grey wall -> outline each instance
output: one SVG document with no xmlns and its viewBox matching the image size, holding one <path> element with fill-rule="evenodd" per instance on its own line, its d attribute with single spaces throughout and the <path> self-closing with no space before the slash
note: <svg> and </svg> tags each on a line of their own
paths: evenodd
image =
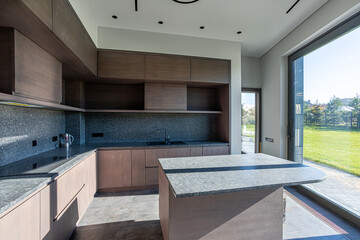
<svg viewBox="0 0 360 240">
<path fill-rule="evenodd" d="M 85 113 L 86 119 L 85 117 L 86 142 L 133 142 L 156 141 L 161 141 L 164 137 L 164 133 L 162 130 L 159 134 L 156 129 L 166 128 L 172 140 L 184 140 L 188 141 L 205 140 L 215 140 L 214 129 L 215 131 L 216 118 L 214 115 L 194 114 L 164 114 L 112 113 Z M 92 133 L 104 133 L 104 137 L 96 138 L 92 138 Z"/>
<path fill-rule="evenodd" d="M 260 62 L 261 64 L 260 58 L 252 57 L 245 57 L 243 56 L 241 61 L 242 71 L 241 70 L 242 76 L 242 88 L 260 88 L 262 87 L 261 76 L 261 67 Z"/>
<path fill-rule="evenodd" d="M 51 141 L 53 136 L 57 136 L 65 131 L 65 116 L 64 112 L 47 110 L 0 105 L 0 166 L 17 161 L 30 156 L 56 148 L 55 147 L 55 143 Z M 32 143 L 33 140 L 37 140 L 37 146 L 33 148 Z"/>
</svg>

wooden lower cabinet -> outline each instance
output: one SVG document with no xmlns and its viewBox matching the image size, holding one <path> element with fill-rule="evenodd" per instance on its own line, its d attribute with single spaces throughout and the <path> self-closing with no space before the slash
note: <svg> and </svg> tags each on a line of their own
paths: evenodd
<svg viewBox="0 0 360 240">
<path fill-rule="evenodd" d="M 0 220 L 0 239 L 13 240 L 25 239 L 30 240 L 40 240 L 40 193 L 38 193 L 28 199 L 20 205 L 4 216 Z"/>
<path fill-rule="evenodd" d="M 203 156 L 223 155 L 228 155 L 230 154 L 229 149 L 230 151 L 229 146 L 204 146 L 203 149 Z"/>
<path fill-rule="evenodd" d="M 203 154 L 203 147 L 191 147 L 190 150 L 190 155 L 191 157 L 198 156 L 202 156 Z"/>
<path fill-rule="evenodd" d="M 112 188 L 131 187 L 131 150 L 99 150 L 98 153 L 98 188 L 101 189 Z"/>
<path fill-rule="evenodd" d="M 145 184 L 146 179 L 145 178 L 145 163 L 146 159 L 145 150 L 132 150 L 131 163 L 131 176 L 132 182 L 131 186 L 144 186 Z"/>
<path fill-rule="evenodd" d="M 149 186 L 156 185 L 160 184 L 158 182 L 158 167 L 149 167 L 147 168 L 146 169 L 146 174 L 145 172 L 146 181 L 146 185 Z"/>
<path fill-rule="evenodd" d="M 158 158 L 165 158 L 184 157 L 189 157 L 190 155 L 190 148 L 162 148 L 160 149 L 147 149 L 146 152 L 146 167 L 157 167 L 159 164 Z"/>
<path fill-rule="evenodd" d="M 54 189 L 55 185 L 56 184 L 52 183 L 40 191 L 40 239 L 45 240 L 49 240 L 53 239 L 53 231 L 54 209 Z"/>
</svg>

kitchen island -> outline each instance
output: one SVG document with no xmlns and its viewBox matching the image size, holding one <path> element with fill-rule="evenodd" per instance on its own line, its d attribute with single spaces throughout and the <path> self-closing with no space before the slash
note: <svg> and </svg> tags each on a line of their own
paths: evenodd
<svg viewBox="0 0 360 240">
<path fill-rule="evenodd" d="M 182 158 L 167 158 L 159 159 L 160 164 L 159 173 L 159 213 L 164 240 L 189 239 L 282 239 L 283 221 L 283 187 L 323 181 L 326 177 L 323 172 L 305 165 L 262 154 L 248 154 L 244 155 L 235 155 Z"/>
</svg>

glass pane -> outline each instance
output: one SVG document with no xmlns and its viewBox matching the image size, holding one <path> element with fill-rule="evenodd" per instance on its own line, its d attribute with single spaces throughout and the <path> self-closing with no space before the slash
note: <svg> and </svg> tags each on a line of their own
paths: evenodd
<svg viewBox="0 0 360 240">
<path fill-rule="evenodd" d="M 243 93 L 242 94 L 242 151 L 248 153 L 254 153 L 255 151 L 255 143 L 256 123 L 256 105 L 255 107 L 256 99 L 256 93 L 249 93 L 245 92 Z"/>
</svg>

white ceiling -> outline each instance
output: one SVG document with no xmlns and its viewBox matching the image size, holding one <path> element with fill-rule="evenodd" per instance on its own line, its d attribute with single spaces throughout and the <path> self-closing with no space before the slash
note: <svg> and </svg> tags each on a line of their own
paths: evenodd
<svg viewBox="0 0 360 240">
<path fill-rule="evenodd" d="M 167 33 L 181 35 L 201 37 L 233 41 L 237 41 L 242 43 L 242 55 L 249 56 L 260 57 L 274 46 L 278 42 L 325 3 L 328 0 L 301 0 L 292 10 L 288 15 L 286 12 L 297 0 L 200 0 L 196 3 L 187 5 L 179 4 L 171 0 L 138 0 L 138 12 L 135 12 L 135 0 L 85 0 L 90 8 L 92 19 L 92 23 L 98 26 L 145 31 Z M 111 15 L 117 15 L 118 19 L 113 19 Z M 158 24 L 158 21 L 164 21 L 163 25 Z M 205 26 L 204 30 L 199 29 L 201 25 Z M 236 34 L 237 31 L 243 31 L 240 35 Z"/>
</svg>

